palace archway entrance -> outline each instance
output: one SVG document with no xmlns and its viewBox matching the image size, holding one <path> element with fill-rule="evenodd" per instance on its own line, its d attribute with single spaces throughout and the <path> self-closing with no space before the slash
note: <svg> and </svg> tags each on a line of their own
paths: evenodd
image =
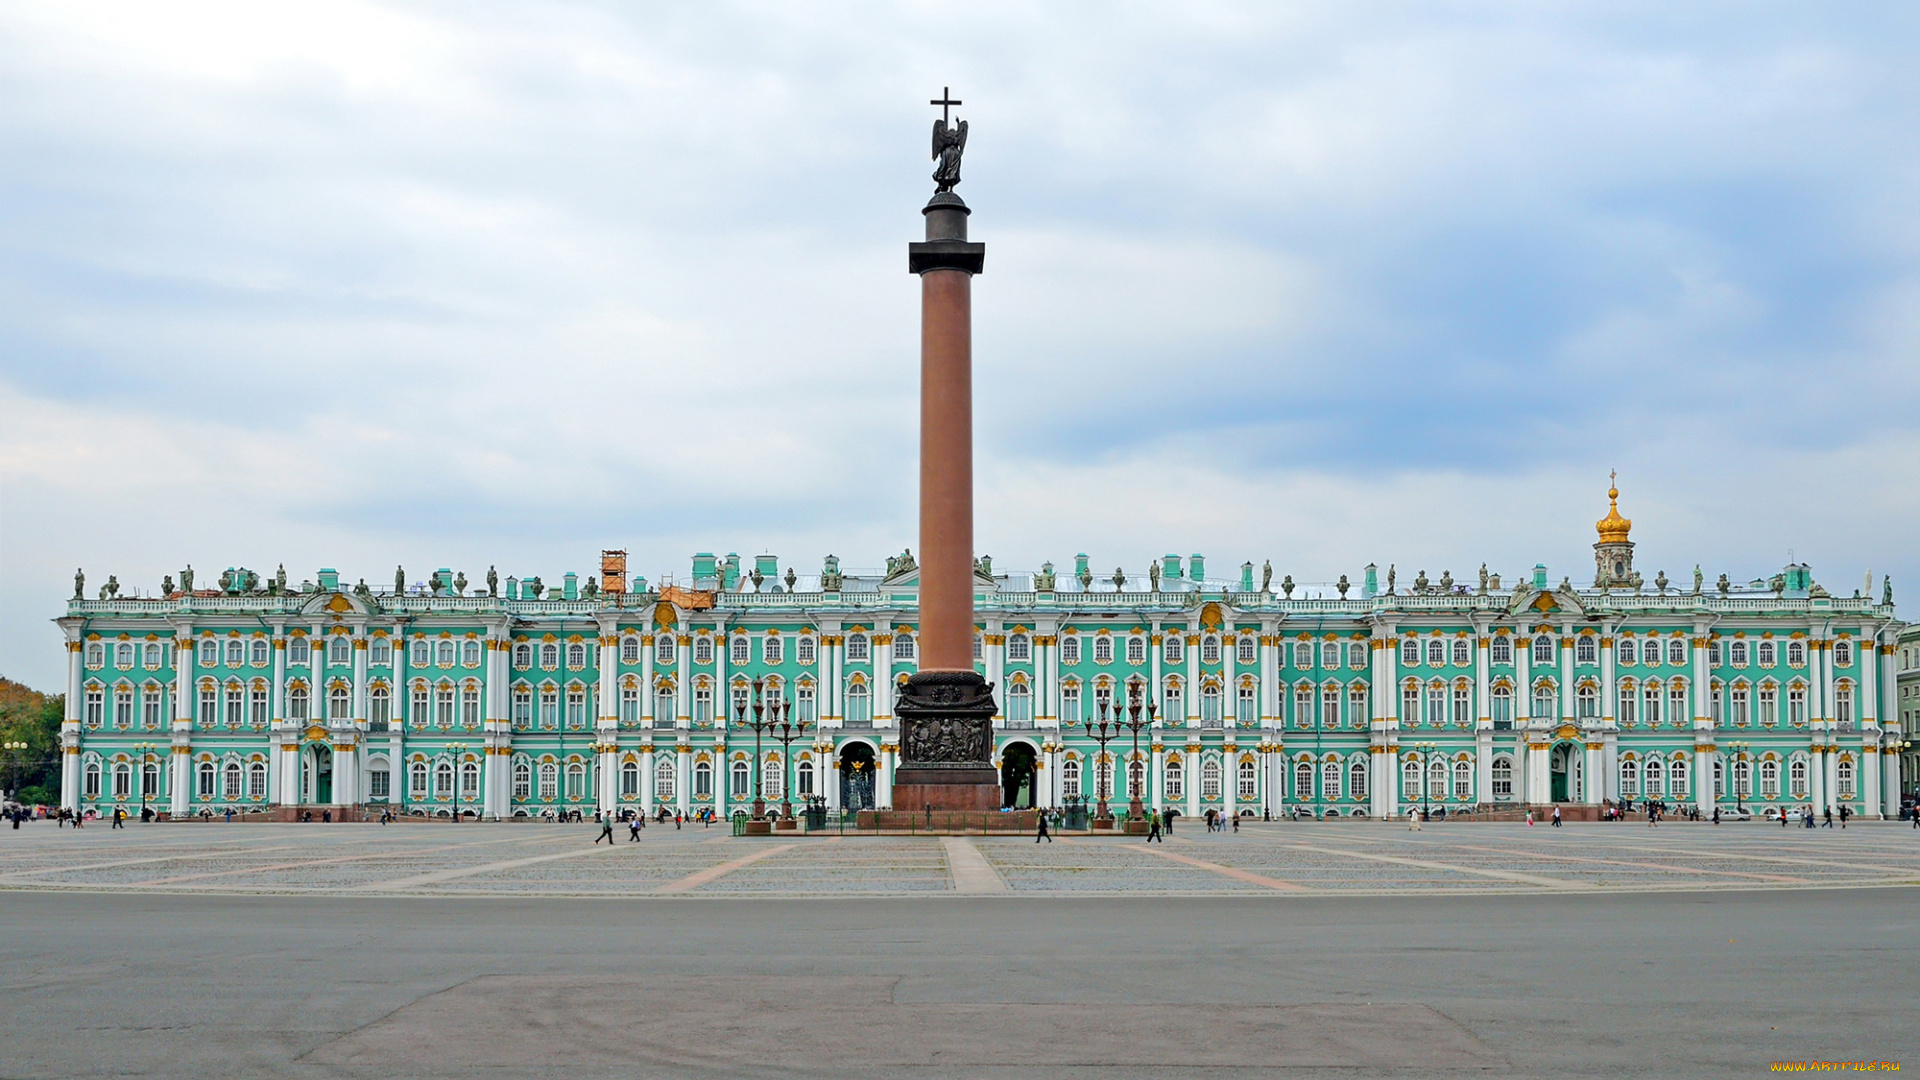
<svg viewBox="0 0 1920 1080">
<path fill-rule="evenodd" d="M 841 807 L 848 810 L 875 809 L 875 753 L 869 744 L 857 741 L 846 744 L 840 752 L 839 763 Z"/>
<path fill-rule="evenodd" d="M 1584 757 L 1576 743 L 1563 742 L 1554 746 L 1550 753 L 1551 789 L 1550 799 L 1554 802 L 1566 802 L 1579 801 L 1581 797 Z"/>
<path fill-rule="evenodd" d="M 1003 749 L 1000 774 L 1003 808 L 1031 808 L 1036 805 L 1035 792 L 1037 777 L 1036 765 L 1037 755 L 1033 747 L 1026 742 L 1012 742 Z"/>
<path fill-rule="evenodd" d="M 299 802 L 306 804 L 330 804 L 333 800 L 332 750 L 327 745 L 315 743 L 306 748 L 302 755 L 302 782 Z"/>
</svg>

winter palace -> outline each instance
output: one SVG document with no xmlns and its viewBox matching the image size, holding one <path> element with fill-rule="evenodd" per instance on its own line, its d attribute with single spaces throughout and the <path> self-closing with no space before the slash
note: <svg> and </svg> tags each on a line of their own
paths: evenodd
<svg viewBox="0 0 1920 1080">
<path fill-rule="evenodd" d="M 1096 575 L 1082 554 L 1072 576 L 977 569 L 977 663 L 997 689 L 996 750 L 1007 804 L 1052 806 L 1105 792 L 1182 812 L 1394 817 L 1415 806 L 1491 809 L 1649 799 L 1701 807 L 1846 806 L 1868 817 L 1898 811 L 1900 779 L 1891 587 L 1834 596 L 1800 563 L 1755 582 L 1643 580 L 1615 493 L 1598 531 L 1591 583 L 1551 582 L 1544 566 L 1509 584 L 1482 568 L 1472 581 L 1367 569 L 1313 597 L 1247 562 L 1233 581 L 1207 577 L 1204 558 L 1169 555 L 1142 577 Z M 195 588 L 190 569 L 155 598 L 120 597 L 118 582 L 71 601 L 60 624 L 70 650 L 62 798 L 72 808 L 187 813 L 326 807 L 498 818 L 627 809 L 736 812 L 754 797 L 817 797 L 836 810 L 888 806 L 897 745 L 892 689 L 915 669 L 916 564 L 908 552 L 874 573 L 841 572 L 836 558 L 806 577 L 770 557 L 695 555 L 687 584 L 659 587 L 626 575 L 624 552 L 605 552 L 599 575 L 566 574 L 559 589 L 489 571 L 484 588 L 445 569 L 388 593 L 323 570 L 303 585 L 229 569 L 214 588 Z M 1151 725 L 1102 744 L 1091 725 L 1137 692 Z M 756 704 L 792 724 L 758 738 L 749 724 Z"/>
</svg>

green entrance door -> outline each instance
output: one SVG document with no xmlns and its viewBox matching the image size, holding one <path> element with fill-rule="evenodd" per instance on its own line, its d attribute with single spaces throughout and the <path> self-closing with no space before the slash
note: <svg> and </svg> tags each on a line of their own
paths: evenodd
<svg viewBox="0 0 1920 1080">
<path fill-rule="evenodd" d="M 1569 771 L 1570 749 L 1565 743 L 1554 748 L 1551 759 L 1551 802 L 1569 802 Z"/>
<path fill-rule="evenodd" d="M 333 800 L 332 786 L 333 782 L 331 754 L 330 748 L 323 746 L 316 746 L 313 751 L 314 757 L 313 767 L 314 771 L 313 802 L 317 804 L 330 804 Z"/>
</svg>

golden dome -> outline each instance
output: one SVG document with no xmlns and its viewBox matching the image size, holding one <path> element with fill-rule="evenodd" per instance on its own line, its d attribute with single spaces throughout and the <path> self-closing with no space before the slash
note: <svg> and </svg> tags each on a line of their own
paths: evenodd
<svg viewBox="0 0 1920 1080">
<path fill-rule="evenodd" d="M 1609 493 L 1610 507 L 1607 516 L 1596 523 L 1600 543 L 1628 543 L 1632 521 L 1624 518 L 1618 513 L 1617 500 L 1619 493 L 1617 487 L 1617 473 L 1610 473 L 1610 485 Z"/>
</svg>

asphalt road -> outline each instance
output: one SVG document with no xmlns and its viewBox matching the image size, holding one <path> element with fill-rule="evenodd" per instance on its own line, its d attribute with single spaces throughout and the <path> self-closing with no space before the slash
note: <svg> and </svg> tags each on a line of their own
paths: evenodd
<svg viewBox="0 0 1920 1080">
<path fill-rule="evenodd" d="M 1529 1076 L 1754 1076 L 1775 1060 L 1890 1060 L 1920 1070 L 1918 888 L 1633 894 L 1206 898 L 632 899 L 261 896 L 0 892 L 0 1077 L 731 1077 L 754 1076 L 954 1077 Z"/>
</svg>

